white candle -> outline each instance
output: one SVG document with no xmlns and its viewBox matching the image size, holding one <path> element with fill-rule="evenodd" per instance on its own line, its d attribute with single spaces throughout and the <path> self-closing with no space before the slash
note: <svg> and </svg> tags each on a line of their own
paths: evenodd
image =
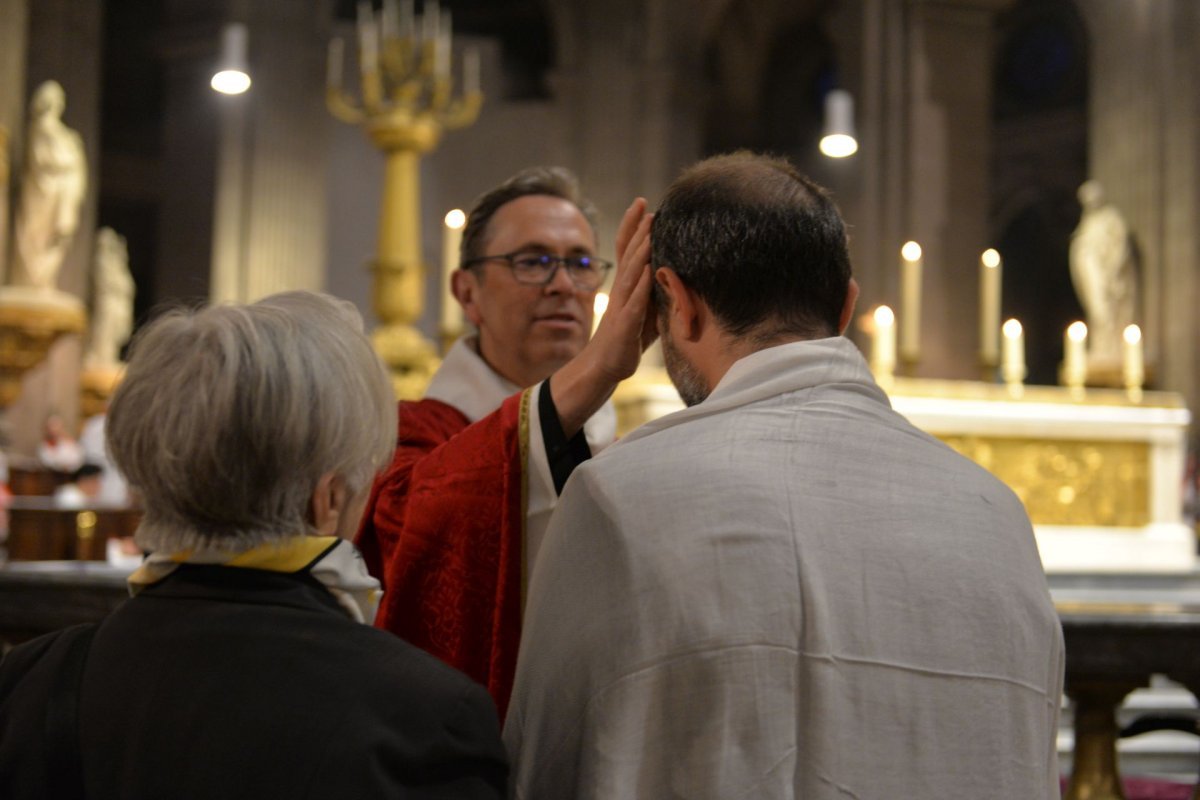
<svg viewBox="0 0 1200 800">
<path fill-rule="evenodd" d="M 479 92 L 480 88 L 481 67 L 479 50 L 475 47 L 468 47 L 464 53 L 463 68 L 463 84 L 464 94 L 469 95 Z"/>
<path fill-rule="evenodd" d="M 450 79 L 450 72 L 452 41 L 451 13 L 448 9 L 440 13 L 442 18 L 438 37 L 435 46 L 435 74 L 437 78 L 445 80 Z"/>
<path fill-rule="evenodd" d="M 999 253 L 994 249 L 988 249 L 981 255 L 980 288 L 980 354 L 982 363 L 993 366 L 999 361 L 999 337 L 1002 277 L 1002 263 Z"/>
<path fill-rule="evenodd" d="M 331 40 L 328 47 L 327 74 L 327 87 L 340 88 L 342 84 L 342 78 L 344 59 L 344 41 L 339 37 Z"/>
<path fill-rule="evenodd" d="M 609 295 L 604 292 L 597 292 L 594 299 L 592 333 L 594 335 L 605 312 L 609 304 Z"/>
<path fill-rule="evenodd" d="M 1063 382 L 1070 387 L 1082 387 L 1086 382 L 1087 373 L 1086 342 L 1088 333 L 1086 324 L 1081 321 L 1075 321 L 1067 328 L 1064 335 L 1064 349 Z"/>
<path fill-rule="evenodd" d="M 422 18 L 422 35 L 424 40 L 429 43 L 435 43 L 438 37 L 439 25 L 439 15 L 440 9 L 438 3 L 427 3 Z"/>
<path fill-rule="evenodd" d="M 920 323 L 922 268 L 922 250 L 919 244 L 914 241 L 909 241 L 902 247 L 900 335 L 899 347 L 901 356 L 908 362 L 917 362 L 920 354 Z"/>
<path fill-rule="evenodd" d="M 871 362 L 872 369 L 877 376 L 889 375 L 894 371 L 896 360 L 896 345 L 895 314 L 888 305 L 880 305 L 874 312 L 874 331 L 872 343 Z"/>
<path fill-rule="evenodd" d="M 1003 339 L 1001 376 L 1007 384 L 1020 384 L 1024 379 L 1026 374 L 1023 339 L 1023 329 L 1021 323 L 1015 319 L 1009 319 L 1002 327 Z"/>
<path fill-rule="evenodd" d="M 1138 325 L 1132 324 L 1125 328 L 1123 332 L 1124 346 L 1123 370 L 1125 386 L 1130 389 L 1140 389 L 1144 381 L 1144 368 L 1142 334 Z"/>
<path fill-rule="evenodd" d="M 373 11 L 369 3 L 359 2 L 358 7 L 358 29 L 361 65 L 364 73 L 372 72 L 378 68 L 378 34 Z"/>
<path fill-rule="evenodd" d="M 408 39 L 415 36 L 415 19 L 414 4 L 413 0 L 400 0 L 398 30 L 399 37 L 403 39 Z"/>
<path fill-rule="evenodd" d="M 458 208 L 447 213 L 444 220 L 442 251 L 443 263 L 442 330 L 448 334 L 457 334 L 462 328 L 462 310 L 454 294 L 452 282 L 453 273 L 458 270 L 463 229 L 466 221 L 464 212 Z"/>
</svg>

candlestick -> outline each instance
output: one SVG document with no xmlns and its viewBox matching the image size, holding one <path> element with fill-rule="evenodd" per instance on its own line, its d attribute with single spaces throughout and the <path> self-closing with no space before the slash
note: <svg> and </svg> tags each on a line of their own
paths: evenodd
<svg viewBox="0 0 1200 800">
<path fill-rule="evenodd" d="M 442 250 L 443 264 L 443 285 L 441 326 L 443 335 L 448 338 L 457 336 L 462 331 L 462 310 L 453 291 L 453 273 L 458 269 L 463 228 L 466 221 L 465 213 L 459 209 L 454 209 L 446 214 L 444 220 Z"/>
<path fill-rule="evenodd" d="M 1144 366 L 1142 336 L 1140 327 L 1133 323 L 1123 330 L 1124 348 L 1123 371 L 1125 387 L 1135 399 L 1140 399 L 1144 377 Z"/>
<path fill-rule="evenodd" d="M 1072 389 L 1080 389 L 1085 385 L 1087 376 L 1086 342 L 1088 333 L 1086 324 L 1080 320 L 1069 325 L 1064 334 L 1064 358 L 1062 376 L 1062 383 Z"/>
<path fill-rule="evenodd" d="M 1019 396 L 1023 391 L 1022 387 L 1026 372 L 1023 337 L 1023 329 L 1021 323 L 1015 319 L 1010 319 L 1002 326 L 1003 340 L 1001 373 L 1003 379 L 1012 394 Z"/>
<path fill-rule="evenodd" d="M 999 359 L 999 331 L 1000 325 L 1002 274 L 1002 263 L 1000 255 L 995 249 L 988 249 L 981 254 L 980 289 L 980 360 L 984 366 L 994 368 Z"/>
<path fill-rule="evenodd" d="M 920 325 L 922 264 L 922 250 L 919 244 L 914 241 L 909 241 L 901 248 L 901 286 L 900 343 L 899 348 L 901 357 L 907 362 L 914 363 L 920 359 Z"/>
<path fill-rule="evenodd" d="M 872 370 L 875 374 L 877 379 L 890 379 L 894 371 L 896 362 L 896 345 L 895 314 L 888 305 L 880 305 L 874 312 L 874 330 L 872 342 L 871 361 Z"/>
</svg>

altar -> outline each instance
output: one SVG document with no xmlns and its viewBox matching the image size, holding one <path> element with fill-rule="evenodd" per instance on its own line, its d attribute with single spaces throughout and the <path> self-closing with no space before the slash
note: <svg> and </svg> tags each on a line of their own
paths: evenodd
<svg viewBox="0 0 1200 800">
<path fill-rule="evenodd" d="M 1196 533 L 1184 522 L 1182 489 L 1190 415 L 1178 394 L 1148 391 L 1133 399 L 1124 391 L 1104 389 L 1071 390 L 1063 387 L 1027 386 L 1017 398 L 1004 385 L 976 382 L 897 379 L 890 393 L 893 407 L 916 425 L 995 474 L 1019 496 L 1029 514 L 1046 571 L 1186 572 L 1196 564 Z"/>
</svg>

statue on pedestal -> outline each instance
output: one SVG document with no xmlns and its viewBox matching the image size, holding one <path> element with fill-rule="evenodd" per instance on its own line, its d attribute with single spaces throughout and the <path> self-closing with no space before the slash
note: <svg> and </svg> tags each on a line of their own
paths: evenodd
<svg viewBox="0 0 1200 800">
<path fill-rule="evenodd" d="M 1072 281 L 1087 317 L 1089 348 L 1089 374 L 1103 375 L 1115 371 L 1120 374 L 1122 354 L 1122 335 L 1126 326 L 1137 321 L 1138 297 L 1137 257 L 1128 225 L 1119 211 L 1106 201 L 1101 185 L 1096 180 L 1088 180 L 1080 186 L 1077 195 L 1082 207 L 1081 219 L 1071 239 L 1069 257 Z"/>
<path fill-rule="evenodd" d="M 89 366 L 114 366 L 118 364 L 120 348 L 128 339 L 132 330 L 132 309 L 135 287 L 128 265 L 127 241 L 110 227 L 103 227 L 97 233 L 93 266 L 93 281 L 94 289 L 90 338 L 84 362 Z"/>
<path fill-rule="evenodd" d="M 79 214 L 87 184 L 86 156 L 80 135 L 62 122 L 61 116 L 65 107 L 65 95 L 61 85 L 54 81 L 47 81 L 38 87 L 31 102 L 26 158 L 14 228 L 14 256 L 8 283 L 49 291 L 56 287 L 58 273 L 79 223 Z"/>
</svg>

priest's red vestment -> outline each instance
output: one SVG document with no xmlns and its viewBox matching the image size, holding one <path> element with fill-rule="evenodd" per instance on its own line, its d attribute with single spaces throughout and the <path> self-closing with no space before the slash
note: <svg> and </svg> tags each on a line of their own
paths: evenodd
<svg viewBox="0 0 1200 800">
<path fill-rule="evenodd" d="M 503 720 L 511 690 L 520 636 L 523 570 L 524 471 L 531 389 L 509 396 L 498 409 L 472 424 L 460 410 L 434 399 L 400 403 L 398 444 L 392 463 L 374 487 L 358 540 L 370 572 L 383 581 L 385 592 L 376 625 L 397 634 L 482 683 L 493 696 Z"/>
</svg>

